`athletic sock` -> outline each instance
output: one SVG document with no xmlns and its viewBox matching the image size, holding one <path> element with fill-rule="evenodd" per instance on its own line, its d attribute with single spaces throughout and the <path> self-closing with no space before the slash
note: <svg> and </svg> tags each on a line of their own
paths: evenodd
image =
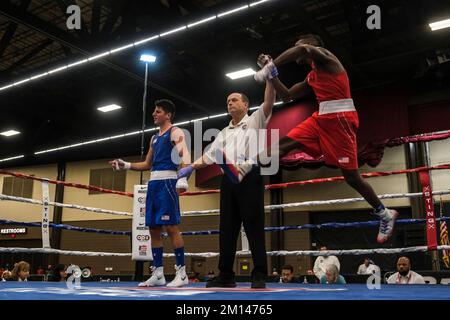
<svg viewBox="0 0 450 320">
<path fill-rule="evenodd" d="M 176 259 L 176 265 L 179 266 L 183 266 L 185 265 L 184 258 L 184 247 L 179 247 L 181 248 L 175 248 L 174 251 Z"/>
<path fill-rule="evenodd" d="M 157 248 L 152 248 L 153 262 L 153 266 L 156 268 L 163 266 L 163 247 L 159 247 Z"/>
</svg>

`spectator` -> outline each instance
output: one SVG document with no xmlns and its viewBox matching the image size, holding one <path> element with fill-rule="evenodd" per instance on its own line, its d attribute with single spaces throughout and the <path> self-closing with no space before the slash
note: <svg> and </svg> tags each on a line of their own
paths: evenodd
<svg viewBox="0 0 450 320">
<path fill-rule="evenodd" d="M 278 272 L 276 268 L 273 268 L 272 272 L 272 276 L 279 276 Z"/>
<path fill-rule="evenodd" d="M 7 270 L 8 271 L 3 271 L 1 278 L 2 283 L 4 281 L 10 280 L 11 276 L 11 272 Z"/>
<path fill-rule="evenodd" d="M 346 284 L 345 278 L 341 275 L 339 274 L 339 270 L 336 265 L 332 264 L 329 264 L 326 269 L 326 271 L 325 275 L 321 277 L 320 282 L 322 284 Z"/>
<path fill-rule="evenodd" d="M 196 271 L 192 271 L 190 275 L 188 277 L 190 283 L 195 283 L 200 282 L 200 273 Z"/>
<path fill-rule="evenodd" d="M 326 269 L 328 265 L 335 265 L 337 268 L 339 272 L 340 268 L 340 263 L 337 257 L 335 256 L 319 256 L 315 261 L 313 270 L 316 277 L 320 280 L 326 273 Z M 324 251 L 328 250 L 326 246 L 322 246 L 319 251 Z"/>
<path fill-rule="evenodd" d="M 282 267 L 282 274 L 281 272 L 282 282 L 285 283 L 291 283 L 296 282 L 294 279 L 294 270 L 293 266 L 289 265 L 286 265 Z"/>
<path fill-rule="evenodd" d="M 36 274 L 39 275 L 44 275 L 45 273 L 45 271 L 42 266 L 39 266 L 37 270 L 36 269 Z"/>
<path fill-rule="evenodd" d="M 387 281 L 388 284 L 425 284 L 423 277 L 419 274 L 411 270 L 411 264 L 409 258 L 405 257 L 399 257 L 397 264 L 397 272 L 390 276 Z"/>
<path fill-rule="evenodd" d="M 21 261 L 15 264 L 10 276 L 7 280 L 20 281 L 26 281 L 30 274 L 30 264 L 24 261 Z"/>
<path fill-rule="evenodd" d="M 215 274 L 214 270 L 209 270 L 209 271 L 205 278 L 205 281 L 209 281 L 207 280 L 214 278 Z"/>
<path fill-rule="evenodd" d="M 49 281 L 58 282 L 62 282 L 66 281 L 67 275 L 67 271 L 66 273 L 67 268 L 66 265 L 62 264 L 59 264 L 55 266 L 52 271 L 49 278 Z"/>
<path fill-rule="evenodd" d="M 358 269 L 357 274 L 362 275 L 371 274 L 380 273 L 380 268 L 376 265 L 375 265 L 373 261 L 366 257 L 363 264 L 360 265 Z"/>
</svg>

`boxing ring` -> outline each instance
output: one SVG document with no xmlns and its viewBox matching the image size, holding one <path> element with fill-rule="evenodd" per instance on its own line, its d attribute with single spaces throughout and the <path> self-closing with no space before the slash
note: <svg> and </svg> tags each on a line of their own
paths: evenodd
<svg viewBox="0 0 450 320">
<path fill-rule="evenodd" d="M 193 300 L 212 301 L 235 300 L 249 301 L 280 300 L 284 301 L 295 300 L 434 300 L 450 300 L 450 289 L 448 285 L 381 285 L 380 289 L 370 289 L 364 284 L 330 285 L 292 283 L 288 284 L 267 283 L 267 289 L 250 289 L 250 283 L 239 283 L 237 288 L 205 288 L 203 283 L 192 283 L 185 287 L 179 288 L 157 287 L 138 287 L 136 282 L 119 282 L 115 283 L 89 282 L 83 283 L 79 289 L 70 289 L 63 283 L 41 282 L 2 282 L 0 286 L 0 300 Z"/>
<path fill-rule="evenodd" d="M 187 287 L 179 288 L 156 287 L 146 288 L 137 287 L 138 282 L 81 282 L 79 287 L 69 288 L 66 283 L 36 282 L 0 282 L 0 300 L 108 300 L 112 299 L 127 300 L 279 300 L 450 300 L 450 287 L 446 285 L 417 285 L 409 286 L 384 284 L 381 276 L 378 288 L 365 284 L 329 285 L 298 283 L 289 284 L 267 283 L 267 289 L 249 289 L 250 283 L 239 283 L 237 288 L 205 288 L 203 283 L 190 283 Z M 307 256 L 352 255 L 365 256 L 371 254 L 401 254 L 417 252 L 441 251 L 446 252 L 450 249 L 448 244 L 439 245 L 431 240 L 427 232 L 427 243 L 422 246 L 399 248 L 385 248 L 319 251 L 313 250 L 283 251 L 268 251 L 267 256 Z M 0 253 L 32 253 L 106 257 L 132 257 L 130 253 L 71 251 L 50 248 L 44 244 L 41 248 L 0 247 Z M 66 204 L 42 200 L 24 198 L 0 194 L 0 201 L 14 201 L 47 207 L 51 206 L 76 209 L 88 212 L 131 217 L 132 213 L 83 206 L 76 204 Z M 291 230 L 317 230 L 347 228 L 378 228 L 379 220 L 359 222 L 311 224 L 265 228 L 265 232 L 275 232 Z M 83 184 L 52 180 L 4 170 L 0 170 L 0 174 L 39 181 L 44 185 L 53 184 L 67 187 L 91 190 L 133 198 L 133 193 L 121 192 Z M 338 205 L 366 201 L 362 198 L 346 198 L 330 200 L 308 201 L 264 206 L 266 211 L 276 209 L 309 207 L 327 204 Z M 450 195 L 450 189 L 433 191 L 426 181 L 422 183 L 423 192 L 379 195 L 380 199 L 413 198 L 421 197 L 433 200 L 433 196 Z M 361 175 L 365 178 L 371 178 L 415 172 L 426 176 L 433 170 L 450 170 L 450 163 L 442 165 L 385 172 L 372 172 Z M 76 227 L 72 225 L 48 223 L 49 228 L 69 230 L 76 232 L 95 233 L 125 236 L 131 235 L 131 231 L 123 231 Z M 344 181 L 343 177 L 332 177 L 277 184 L 266 185 L 266 190 L 295 187 L 310 184 Z M 433 210 L 431 217 L 427 211 L 427 219 L 398 219 L 396 225 L 426 224 L 435 228 L 439 221 L 450 221 L 450 217 L 435 218 Z M 42 222 L 28 222 L 5 220 L 0 220 L 0 225 L 11 225 L 37 227 L 43 227 Z M 219 230 L 183 231 L 182 236 L 197 236 L 218 234 Z M 219 209 L 182 212 L 182 216 L 194 216 L 219 213 Z M 192 253 L 187 252 L 184 257 L 197 257 L 206 258 L 217 257 L 220 253 L 214 252 Z M 218 190 L 208 190 L 197 192 L 185 192 L 180 196 L 193 196 L 221 192 Z M 236 256 L 250 256 L 250 251 L 237 251 Z M 173 254 L 165 253 L 164 258 L 173 257 Z"/>
</svg>

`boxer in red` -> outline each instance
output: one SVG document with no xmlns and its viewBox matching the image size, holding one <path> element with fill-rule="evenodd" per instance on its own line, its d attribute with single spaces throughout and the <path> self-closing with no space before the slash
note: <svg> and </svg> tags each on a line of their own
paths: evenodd
<svg viewBox="0 0 450 320">
<path fill-rule="evenodd" d="M 319 104 L 319 111 L 314 113 L 311 117 L 298 125 L 279 141 L 279 150 L 268 150 L 267 155 L 282 157 L 294 149 L 300 149 L 313 156 L 323 156 L 326 163 L 340 168 L 347 183 L 362 195 L 374 209 L 374 213 L 380 217 L 380 226 L 377 241 L 382 244 L 392 235 L 398 212 L 384 206 L 372 188 L 361 176 L 358 171 L 357 148 L 356 134 L 359 124 L 358 115 L 351 97 L 349 81 L 346 71 L 338 58 L 329 51 L 323 48 L 322 40 L 317 35 L 306 35 L 300 37 L 295 46 L 285 51 L 273 61 L 270 56 L 262 54 L 258 58 L 258 65 L 263 68 L 255 74 L 255 80 L 260 81 L 271 80 L 277 93 L 285 102 L 305 96 L 313 91 Z M 291 88 L 287 88 L 279 79 L 277 67 L 294 61 L 298 64 L 308 64 L 312 69 L 304 81 L 294 84 Z M 239 175 L 234 177 L 234 181 L 240 181 L 246 172 L 246 165 L 236 166 Z M 223 170 L 228 175 L 233 175 L 233 170 Z"/>
</svg>

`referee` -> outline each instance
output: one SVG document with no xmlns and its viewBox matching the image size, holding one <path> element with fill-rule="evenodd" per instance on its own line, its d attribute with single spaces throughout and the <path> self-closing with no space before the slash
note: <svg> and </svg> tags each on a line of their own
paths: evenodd
<svg viewBox="0 0 450 320">
<path fill-rule="evenodd" d="M 219 243 L 220 251 L 219 266 L 220 274 L 207 282 L 206 287 L 236 287 L 235 276 L 233 269 L 237 241 L 241 226 L 243 224 L 249 243 L 254 265 L 251 288 L 265 288 L 267 272 L 267 258 L 266 254 L 264 225 L 265 221 L 264 204 L 264 186 L 259 165 L 254 165 L 241 183 L 232 182 L 225 174 L 222 178 L 220 189 L 220 228 Z M 190 166 L 181 169 L 178 174 L 178 178 L 189 177 L 193 170 L 202 168 L 213 163 L 217 163 L 224 167 L 223 159 L 229 159 L 233 164 L 245 162 L 251 159 L 256 159 L 257 154 L 265 149 L 265 143 L 261 137 L 266 137 L 258 131 L 265 128 L 270 118 L 275 100 L 275 91 L 270 81 L 266 81 L 264 101 L 257 110 L 249 116 L 249 101 L 246 95 L 237 92 L 229 95 L 227 99 L 228 112 L 232 118 L 228 126 L 222 130 L 206 152 Z M 254 150 L 256 145 L 258 150 Z"/>
</svg>

